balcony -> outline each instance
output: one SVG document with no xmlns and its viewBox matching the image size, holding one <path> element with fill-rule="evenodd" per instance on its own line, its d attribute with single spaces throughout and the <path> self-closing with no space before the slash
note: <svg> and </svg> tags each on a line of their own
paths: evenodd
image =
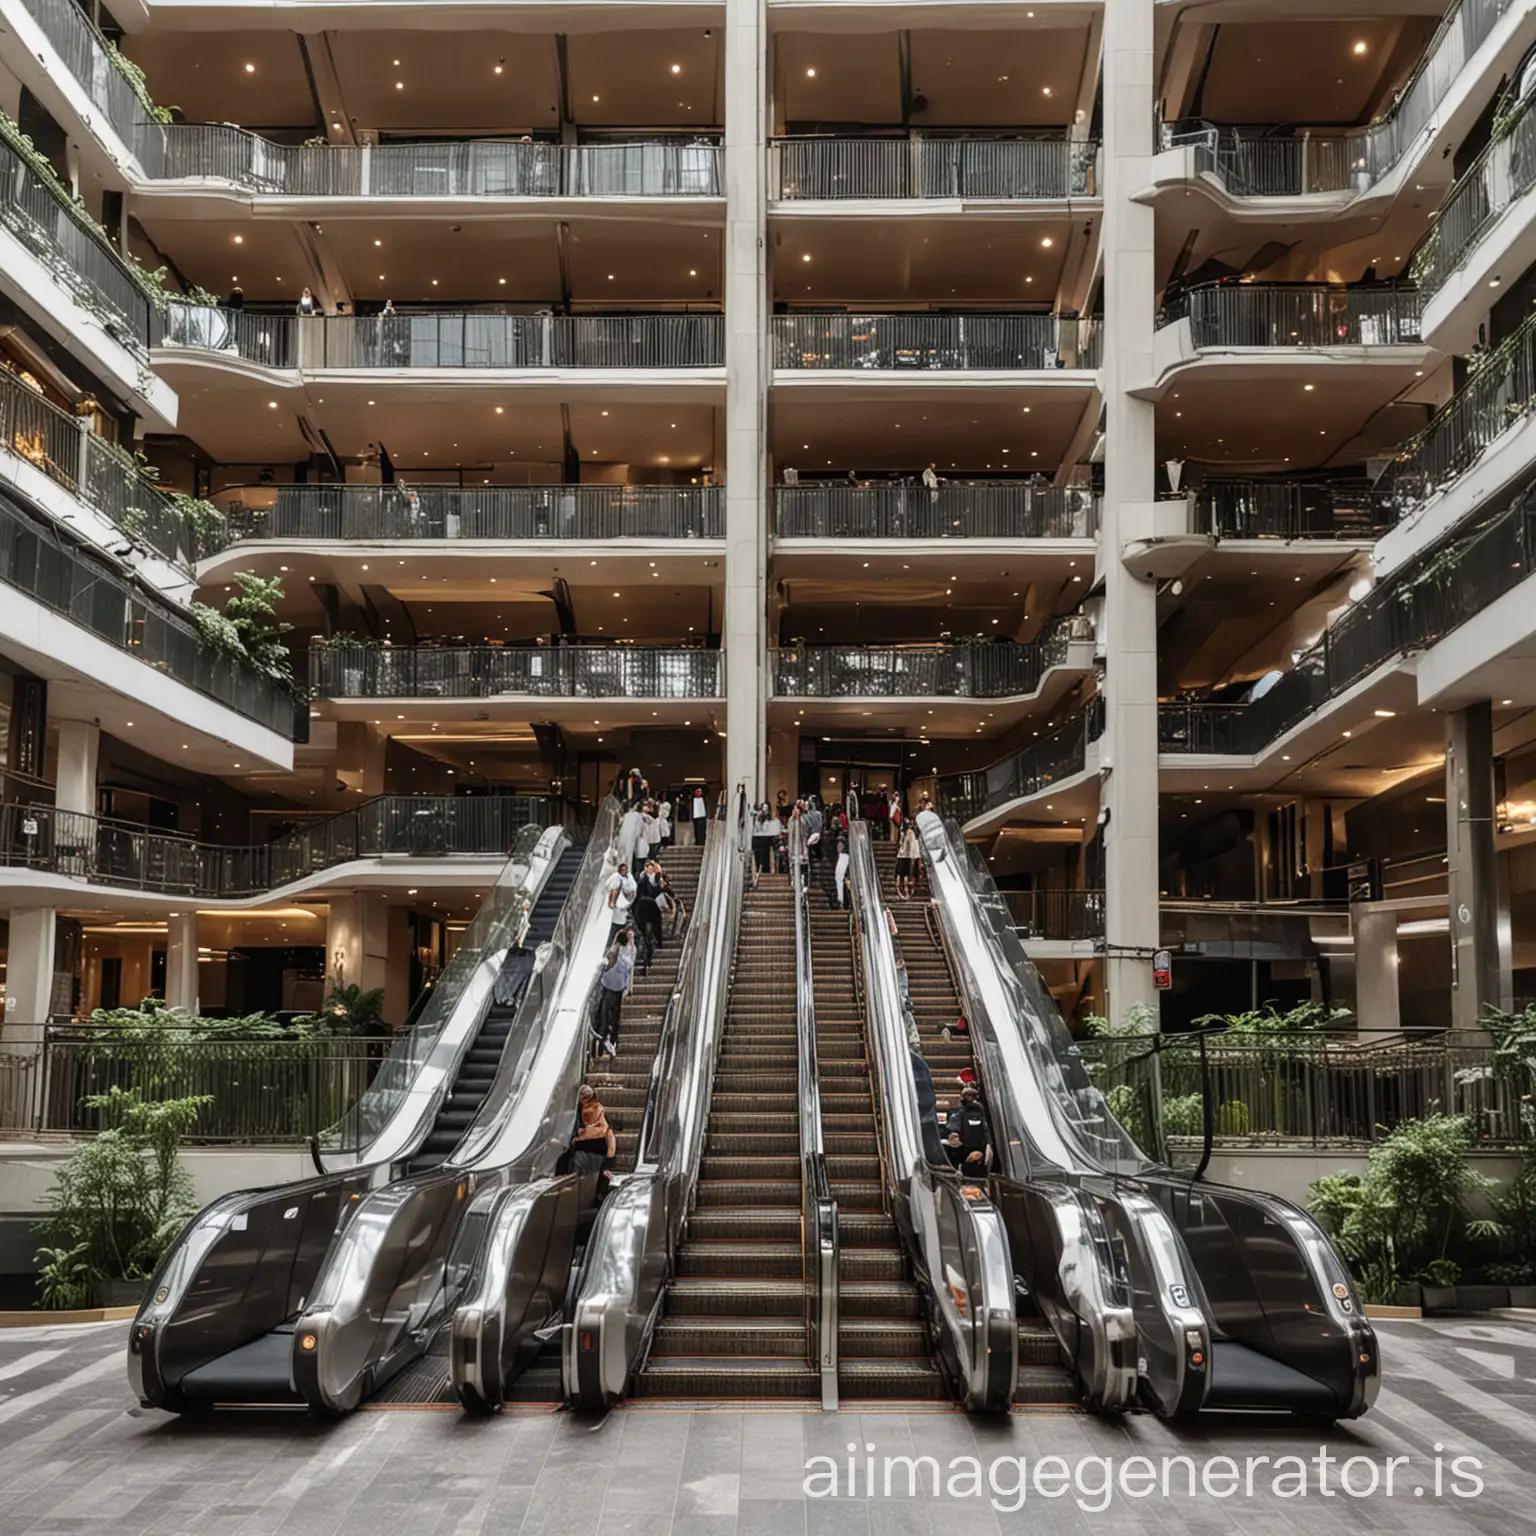
<svg viewBox="0 0 1536 1536">
<path fill-rule="evenodd" d="M 1393 525 L 1397 515 L 1390 501 L 1368 484 L 1211 479 L 1190 495 L 1190 531 L 1229 541 L 1373 541 Z"/>
<path fill-rule="evenodd" d="M 0 466 L 10 454 L 72 498 L 100 515 L 113 531 L 156 552 L 189 575 L 194 542 L 187 524 L 168 496 L 144 479 L 125 452 L 116 449 L 92 429 L 88 419 L 70 415 L 7 371 L 0 371 Z M 8 475 L 26 495 L 30 489 L 14 472 Z"/>
<path fill-rule="evenodd" d="M 461 541 L 538 542 L 717 540 L 724 537 L 724 488 L 719 486 L 613 485 L 539 485 L 468 487 L 396 484 L 392 485 L 320 484 L 242 487 L 222 493 L 228 533 L 221 549 L 252 543 Z M 200 552 L 206 557 L 221 551 L 209 545 Z"/>
<path fill-rule="evenodd" d="M 1196 348 L 1329 348 L 1391 346 L 1420 343 L 1421 300 L 1416 289 L 1384 286 L 1355 288 L 1307 284 L 1222 283 L 1192 288 L 1159 312 L 1159 329 L 1188 318 L 1191 344 Z"/>
<path fill-rule="evenodd" d="M 475 370 L 534 371 L 630 370 L 685 371 L 721 368 L 724 361 L 723 316 L 699 313 L 557 316 L 549 314 L 441 313 L 305 317 L 176 304 L 166 312 L 159 348 L 222 355 L 276 371 Z"/>
<path fill-rule="evenodd" d="M 1458 180 L 1439 210 L 1432 230 L 1414 259 L 1413 273 L 1426 299 L 1426 328 L 1441 349 L 1464 354 L 1475 344 L 1477 326 L 1491 303 L 1488 288 L 1530 266 L 1535 238 L 1530 217 L 1504 217 L 1536 184 L 1536 98 L 1527 98 L 1506 121 L 1495 123 L 1494 138 Z"/>
<path fill-rule="evenodd" d="M 723 151 L 715 141 L 667 136 L 626 143 L 561 144 L 557 142 L 489 140 L 367 145 L 282 145 L 226 125 L 150 125 L 141 138 L 140 160 L 157 193 L 213 184 L 281 200 L 409 200 L 706 199 L 722 197 Z"/>
<path fill-rule="evenodd" d="M 774 489 L 774 533 L 778 539 L 866 540 L 935 540 L 939 539 L 1088 541 L 1097 537 L 1100 518 L 1099 501 L 1088 488 L 1037 485 L 1024 481 L 943 483 L 934 491 L 916 483 L 852 486 L 845 483 L 784 485 Z"/>
<path fill-rule="evenodd" d="M 785 138 L 770 145 L 769 185 L 779 203 L 923 201 L 973 203 L 1057 202 L 1097 197 L 1097 143 L 1087 141 L 934 136 L 917 138 Z"/>
<path fill-rule="evenodd" d="M 1102 890 L 1086 889 L 1045 888 L 1024 890 L 1007 890 L 1002 893 L 1019 936 L 1027 945 L 1043 942 L 1085 943 L 1102 938 L 1105 930 L 1106 893 Z"/>
<path fill-rule="evenodd" d="M 374 646 L 346 640 L 314 643 L 309 652 L 311 689 L 316 699 L 568 699 L 712 700 L 721 697 L 721 652 L 703 649 L 588 645 L 541 647 L 452 646 L 436 647 Z"/>
<path fill-rule="evenodd" d="M 876 371 L 904 374 L 920 372 L 958 373 L 1053 372 L 1097 369 L 1099 360 L 1100 328 L 1098 320 L 1043 314 L 947 314 L 913 313 L 877 315 L 829 314 L 782 314 L 773 316 L 774 369 L 785 374 L 849 371 Z"/>
<path fill-rule="evenodd" d="M 214 845 L 128 821 L 82 815 L 28 802 L 0 805 L 0 866 L 35 871 L 86 884 L 163 895 L 225 901 L 265 900 L 272 892 L 355 861 L 390 856 L 438 859 L 466 856 L 503 860 L 521 828 L 560 820 L 558 803 L 544 797 L 508 796 L 423 797 L 387 794 L 263 845 Z"/>
<path fill-rule="evenodd" d="M 62 617 L 127 658 L 140 663 L 289 741 L 307 721 L 296 715 L 293 697 L 283 685 L 259 671 L 208 650 L 191 620 L 29 516 L 10 496 L 0 491 L 0 582 L 45 610 Z M 77 644 L 52 654 L 72 667 L 86 665 L 87 649 Z M 124 691 L 138 698 L 139 689 Z"/>
<path fill-rule="evenodd" d="M 1026 698 L 1038 693 L 1048 670 L 1076 664 L 1091 668 L 1091 628 L 1080 615 L 1053 622 L 1033 643 L 859 646 L 831 645 L 779 649 L 772 654 L 773 696 L 777 699 L 943 699 L 998 700 Z M 1087 653 L 1073 657 L 1072 642 L 1081 642 Z"/>
<path fill-rule="evenodd" d="M 1095 694 L 1086 709 L 1052 733 L 983 769 L 941 776 L 937 788 L 942 812 L 968 824 L 1016 801 L 1037 796 L 1048 790 L 1068 787 L 1092 768 L 1092 746 L 1104 730 L 1104 696 Z"/>
<path fill-rule="evenodd" d="M 1320 194 L 1330 207 L 1343 208 L 1379 187 L 1390 193 L 1419 159 L 1429 154 L 1447 126 L 1463 132 L 1482 107 L 1484 98 L 1472 91 L 1468 68 L 1484 45 L 1499 35 L 1498 64 L 1516 65 L 1526 44 L 1524 11 L 1507 0 L 1459 0 L 1449 10 L 1412 76 L 1383 117 L 1367 126 L 1343 133 L 1277 132 L 1269 134 L 1197 121 L 1162 124 L 1161 149 L 1188 151 L 1192 177 L 1211 177 L 1230 198 L 1309 198 Z M 1507 13 L 1513 13 L 1517 27 L 1500 27 Z"/>
</svg>

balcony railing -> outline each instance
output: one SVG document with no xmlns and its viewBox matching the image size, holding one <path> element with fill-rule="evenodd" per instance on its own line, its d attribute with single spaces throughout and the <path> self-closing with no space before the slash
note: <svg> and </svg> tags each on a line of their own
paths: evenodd
<svg viewBox="0 0 1536 1536">
<path fill-rule="evenodd" d="M 1366 191 L 1396 168 L 1418 143 L 1429 147 L 1425 131 L 1463 69 L 1508 9 L 1512 0 L 1460 0 L 1447 13 L 1412 77 L 1381 120 L 1350 133 L 1271 135 L 1202 123 L 1164 124 L 1161 132 L 1164 149 L 1191 142 L 1197 146 L 1197 171 L 1216 174 L 1234 196 L 1294 196 L 1320 192 Z"/>
<path fill-rule="evenodd" d="M 1102 937 L 1105 930 L 1105 892 L 1101 890 L 1079 889 L 1035 889 L 1031 890 L 1008 890 L 1002 893 L 1021 938 L 1027 940 L 1084 941 Z"/>
<path fill-rule="evenodd" d="M 500 695 L 560 698 L 714 699 L 721 695 L 721 653 L 717 650 L 628 646 L 497 647 L 493 646 L 440 647 L 371 646 L 347 641 L 317 642 L 309 651 L 312 694 L 317 698 L 490 698 Z"/>
<path fill-rule="evenodd" d="M 813 370 L 976 371 L 1090 369 L 1098 367 L 1100 331 L 1097 320 L 1044 314 L 777 314 L 773 317 L 774 367 L 781 370 Z"/>
<path fill-rule="evenodd" d="M 176 304 L 167 311 L 160 345 L 227 354 L 271 368 L 313 370 L 444 369 L 692 369 L 720 367 L 723 363 L 723 318 L 705 313 L 563 316 L 543 314 L 447 313 L 299 317 Z"/>
<path fill-rule="evenodd" d="M 499 795 L 442 797 L 386 796 L 375 798 L 264 845 L 213 845 L 127 821 L 83 815 L 33 803 L 0 805 L 0 864 L 44 871 L 89 884 L 199 898 L 238 899 L 254 897 L 353 860 L 394 856 L 429 858 L 464 856 L 504 857 L 521 828 L 557 820 L 558 803 L 545 797 Z"/>
<path fill-rule="evenodd" d="M 1224 283 L 1193 288 L 1162 308 L 1157 321 L 1162 327 L 1188 315 L 1195 347 L 1252 347 L 1257 348 L 1379 346 L 1420 342 L 1420 294 L 1412 288 L 1382 287 L 1351 288 L 1320 285 L 1279 285 Z"/>
<path fill-rule="evenodd" d="M 1164 701 L 1159 707 L 1159 752 L 1248 756 L 1257 753 L 1391 658 L 1432 645 L 1522 583 L 1536 568 L 1536 491 L 1530 491 L 1510 506 L 1481 520 L 1476 528 L 1424 550 L 1350 608 L 1294 666 L 1253 703 L 1231 704 L 1189 700 Z"/>
<path fill-rule="evenodd" d="M 865 539 L 1091 539 L 1097 536 L 1100 518 L 1098 498 L 1085 487 L 1057 487 L 1020 481 L 992 483 L 943 483 L 935 490 L 916 484 L 849 485 L 845 483 L 785 485 L 774 490 L 775 535 L 780 538 Z"/>
<path fill-rule="evenodd" d="M 397 483 L 390 485 L 314 484 L 235 488 L 222 494 L 229 545 L 261 540 L 380 541 L 434 540 L 561 541 L 659 540 L 724 537 L 723 486 L 542 485 L 466 487 Z"/>
<path fill-rule="evenodd" d="M 1398 1038 L 1379 1043 L 1304 1032 L 1248 1036 L 1229 1032 L 1202 1040 L 1192 1035 L 1164 1035 L 1155 1053 L 1144 1036 L 1080 1040 L 1078 1048 L 1096 1085 L 1106 1093 L 1120 1087 L 1131 1114 L 1151 1125 L 1153 1073 L 1159 1082 L 1164 1135 L 1185 1145 L 1202 1140 L 1208 1095 L 1215 1144 L 1222 1146 L 1306 1145 L 1365 1146 L 1378 1142 L 1404 1122 L 1440 1113 L 1467 1115 L 1479 1145 L 1528 1146 L 1519 1079 L 1498 1076 L 1492 1048 L 1443 1036 Z"/>
<path fill-rule="evenodd" d="M 1096 196 L 1097 143 L 1059 139 L 1020 139 L 948 137 L 898 138 L 817 138 L 786 138 L 773 143 L 770 179 L 779 200 L 969 199 L 1006 201 L 1055 200 Z"/>
<path fill-rule="evenodd" d="M 964 822 L 1010 801 L 1039 793 L 1053 784 L 1082 772 L 1086 765 L 1088 744 L 1102 734 L 1104 726 L 1104 696 L 1095 694 L 1087 708 L 1047 736 L 983 769 L 941 776 L 938 781 L 938 796 L 943 812 Z"/>
<path fill-rule="evenodd" d="M 1508 122 L 1498 126 L 1497 135 L 1457 181 L 1439 210 L 1433 229 L 1414 259 L 1413 274 L 1426 298 L 1435 294 L 1462 265 L 1503 212 L 1536 184 L 1536 98 L 1526 98 Z"/>
<path fill-rule="evenodd" d="M 1490 446 L 1529 414 L 1536 403 L 1536 317 L 1532 315 L 1494 351 L 1471 358 L 1472 374 L 1422 431 L 1401 446 L 1390 465 L 1375 482 L 1376 491 L 1402 514 L 1447 490 L 1476 465 Z"/>
<path fill-rule="evenodd" d="M 11 1115 L 0 1109 L 0 1128 L 82 1136 L 108 1128 L 104 1116 L 83 1101 L 117 1087 L 151 1100 L 207 1096 L 185 1138 L 193 1143 L 302 1143 L 337 1123 L 366 1089 L 393 1042 L 389 1039 L 280 1037 L 255 1040 L 200 1039 L 187 1029 L 166 1025 L 129 1039 L 83 1025 L 49 1026 L 44 1039 L 15 1052 L 35 1086 L 21 1105 L 13 1088 Z"/>
<path fill-rule="evenodd" d="M 0 223 L 23 244 L 86 309 L 96 314 L 110 333 L 128 349 L 146 355 L 154 332 L 155 306 L 143 284 L 79 207 L 60 195 L 9 143 L 0 137 Z"/>
<path fill-rule="evenodd" d="M 1085 620 L 1075 617 L 1056 622 L 1033 643 L 870 646 L 813 646 L 779 649 L 773 654 L 773 693 L 778 698 L 923 698 L 1002 699 L 1036 694 L 1046 671 L 1067 661 L 1069 640 L 1092 636 Z"/>
<path fill-rule="evenodd" d="M 144 543 L 175 564 L 187 565 L 192 557 L 191 541 L 186 522 L 167 495 L 152 485 L 93 430 L 87 418 L 76 417 L 59 408 L 8 371 L 0 370 L 0 446 L 26 461 L 75 498 L 95 509 L 131 538 Z"/>
<path fill-rule="evenodd" d="M 292 695 L 277 681 L 247 665 L 237 663 L 206 648 L 192 621 L 133 585 L 28 515 L 12 497 L 0 490 L 0 581 L 75 623 L 102 640 L 241 715 L 291 739 L 300 727 Z"/>
<path fill-rule="evenodd" d="M 369 145 L 281 145 L 223 125 L 177 125 L 144 134 L 145 172 L 158 179 L 217 181 L 268 195 L 298 198 L 709 198 L 722 196 L 722 149 L 711 140 L 659 136 L 637 142 L 570 145 L 544 141 L 488 140 Z"/>
<path fill-rule="evenodd" d="M 1374 539 L 1396 523 L 1396 510 L 1387 499 L 1369 485 L 1251 480 L 1209 480 L 1193 494 L 1194 529 L 1222 539 L 1247 540 L 1269 539 L 1286 540 Z"/>
</svg>

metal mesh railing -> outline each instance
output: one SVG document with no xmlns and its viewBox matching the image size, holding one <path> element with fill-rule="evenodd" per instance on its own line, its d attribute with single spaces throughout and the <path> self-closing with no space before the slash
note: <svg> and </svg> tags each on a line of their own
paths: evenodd
<svg viewBox="0 0 1536 1536">
<path fill-rule="evenodd" d="M 563 316 L 532 314 L 423 312 L 358 317 L 274 315 L 188 305 L 172 305 L 167 315 L 161 345 L 227 353 L 271 368 L 316 370 L 441 369 L 693 369 L 723 366 L 723 320 L 720 315 L 700 313 Z"/>
<path fill-rule="evenodd" d="M 1098 367 L 1100 332 L 1097 320 L 1044 314 L 885 314 L 814 313 L 773 316 L 774 367 L 781 370 L 942 370 L 961 371 L 1087 369 Z"/>
<path fill-rule="evenodd" d="M 993 483 L 943 483 L 933 489 L 915 483 L 851 486 L 845 483 L 785 485 L 774 489 L 775 535 L 780 538 L 916 539 L 975 538 L 1091 539 L 1097 536 L 1100 518 L 1099 499 L 1086 487 L 1058 487 L 1021 481 Z"/>
<path fill-rule="evenodd" d="M 93 431 L 87 419 L 70 415 L 6 370 L 0 370 L 0 446 L 27 462 L 75 498 L 96 509 L 129 536 L 148 545 L 170 561 L 185 565 L 192 555 L 186 522 L 165 494 L 152 485 Z"/>
<path fill-rule="evenodd" d="M 1536 184 L 1536 96 L 1525 100 L 1508 122 L 1498 126 L 1496 136 L 1452 187 L 1439 211 L 1428 238 L 1414 259 L 1413 274 L 1426 298 L 1435 294 L 1460 267 L 1507 208 Z"/>
<path fill-rule="evenodd" d="M 1162 124 L 1162 146 L 1195 145 L 1197 172 L 1213 174 L 1236 196 L 1294 196 L 1314 193 L 1368 190 L 1391 172 L 1419 145 L 1428 147 L 1427 131 L 1459 74 L 1491 34 L 1512 0 L 1460 0 L 1450 8 L 1410 79 L 1381 120 L 1349 133 L 1264 132 L 1198 122 Z"/>
<path fill-rule="evenodd" d="M 504 856 L 523 827 L 547 825 L 556 818 L 557 803 L 547 798 L 521 795 L 438 797 L 380 796 L 263 845 L 214 845 L 128 821 L 85 815 L 34 803 L 0 804 L 0 865 L 48 872 L 96 885 L 203 898 L 236 899 L 260 895 L 353 860 L 391 856 Z"/>
<path fill-rule="evenodd" d="M 721 694 L 720 651 L 701 649 L 618 646 L 495 647 L 491 646 L 440 647 L 370 646 L 342 641 L 313 644 L 309 653 L 311 685 L 316 698 L 485 698 L 500 695 L 564 698 L 714 699 Z"/>
<path fill-rule="evenodd" d="M 1069 639 L 1088 632 L 1085 625 L 1068 620 L 1053 625 L 1034 643 L 873 646 L 813 646 L 779 649 L 771 656 L 774 697 L 952 698 L 995 699 L 1027 696 L 1037 693 L 1046 670 L 1067 661 Z"/>
<path fill-rule="evenodd" d="M 1225 539 L 1372 539 L 1396 524 L 1395 508 L 1373 488 L 1362 483 L 1325 483 L 1253 480 L 1208 480 L 1193 494 L 1194 530 Z"/>
<path fill-rule="evenodd" d="M 938 777 L 938 797 L 945 814 L 963 822 L 1010 801 L 1035 794 L 1053 784 L 1082 772 L 1086 765 L 1088 744 L 1102 734 L 1104 723 L 1104 696 L 1095 694 L 1085 710 L 1039 741 L 982 769 Z"/>
<path fill-rule="evenodd" d="M 1104 890 L 1047 888 L 1027 890 L 1007 890 L 1002 893 L 1019 935 L 1025 940 L 1084 941 L 1101 937 L 1105 930 L 1105 894 Z"/>
<path fill-rule="evenodd" d="M 1325 631 L 1320 641 L 1256 701 L 1240 705 L 1188 700 L 1164 701 L 1159 707 L 1159 752 L 1248 755 L 1258 752 L 1382 664 L 1404 654 L 1430 646 L 1523 582 L 1536 568 L 1536 491 L 1530 491 L 1502 511 L 1485 516 L 1475 527 L 1422 552 L 1350 608 Z"/>
<path fill-rule="evenodd" d="M 1097 143 L 1057 138 L 929 137 L 915 138 L 785 138 L 773 143 L 770 179 L 779 200 L 911 199 L 1050 200 L 1096 196 Z"/>
<path fill-rule="evenodd" d="M 137 354 L 147 353 L 152 337 L 155 306 L 144 286 L 86 215 L 55 189 L 6 141 L 0 138 L 0 223 L 22 244 L 86 307 L 96 313 L 111 334 Z"/>
<path fill-rule="evenodd" d="M 1230 283 L 1191 288 L 1177 303 L 1166 306 L 1158 318 L 1161 326 L 1188 314 L 1195 347 L 1321 347 L 1388 345 L 1419 342 L 1421 298 L 1415 289 L 1390 287 L 1349 288 L 1323 285 L 1279 285 Z"/>
<path fill-rule="evenodd" d="M 191 620 L 156 600 L 34 520 L 7 494 L 0 490 L 0 581 L 86 629 L 93 635 L 249 719 L 291 738 L 298 727 L 292 694 L 277 679 L 207 649 Z"/>
<path fill-rule="evenodd" d="M 1470 358 L 1471 376 L 1421 432 L 1399 447 L 1392 462 L 1374 483 L 1377 493 L 1401 514 L 1445 491 L 1471 469 L 1498 438 L 1529 415 L 1536 400 L 1536 315 L 1532 315 L 1494 351 Z"/>
<path fill-rule="evenodd" d="M 229 545 L 258 540 L 587 540 L 721 538 L 724 531 L 724 490 L 721 486 L 559 485 L 461 487 L 397 482 L 390 485 L 318 484 L 237 487 L 221 493 Z"/>
</svg>

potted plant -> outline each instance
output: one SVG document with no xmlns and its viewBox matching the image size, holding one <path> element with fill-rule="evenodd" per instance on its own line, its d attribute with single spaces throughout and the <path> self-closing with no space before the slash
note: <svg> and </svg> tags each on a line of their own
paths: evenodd
<svg viewBox="0 0 1536 1536">
<path fill-rule="evenodd" d="M 1458 1303 L 1457 1281 L 1460 1274 L 1460 1265 L 1450 1258 L 1438 1258 L 1427 1264 L 1417 1277 L 1421 1297 L 1420 1304 L 1425 1312 L 1440 1311 L 1454 1311 Z"/>
<path fill-rule="evenodd" d="M 81 1146 L 60 1168 L 47 1198 L 50 1213 L 36 1228 L 45 1245 L 40 1251 L 39 1305 L 65 1309 L 83 1305 L 112 1306 L 137 1304 L 157 1263 L 195 1208 L 191 1180 L 179 1158 L 179 1145 L 209 1097 L 190 1097 L 165 1101 L 144 1101 L 137 1092 L 114 1088 L 86 1100 L 86 1107 L 101 1116 L 104 1128 Z"/>
</svg>

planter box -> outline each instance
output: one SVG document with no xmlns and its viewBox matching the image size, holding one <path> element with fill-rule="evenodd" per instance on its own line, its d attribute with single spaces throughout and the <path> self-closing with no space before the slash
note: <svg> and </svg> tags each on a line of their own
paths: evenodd
<svg viewBox="0 0 1536 1536">
<path fill-rule="evenodd" d="M 1509 1306 L 1517 1308 L 1529 1308 L 1536 1309 L 1536 1285 L 1520 1285 L 1509 1287 Z"/>
<path fill-rule="evenodd" d="M 1457 1309 L 1467 1311 L 1486 1311 L 1509 1306 L 1509 1287 L 1489 1284 L 1474 1284 L 1469 1285 L 1459 1285 L 1455 1288 Z"/>
<path fill-rule="evenodd" d="M 1424 1285 L 1420 1287 L 1422 1299 L 1421 1304 L 1425 1313 L 1442 1312 L 1452 1312 L 1458 1309 L 1457 1288 L 1453 1286 L 1445 1287 Z"/>
<path fill-rule="evenodd" d="M 112 1280 L 99 1283 L 92 1288 L 92 1303 L 95 1307 L 108 1308 L 139 1307 L 148 1289 L 148 1282 L 144 1280 Z"/>
</svg>

